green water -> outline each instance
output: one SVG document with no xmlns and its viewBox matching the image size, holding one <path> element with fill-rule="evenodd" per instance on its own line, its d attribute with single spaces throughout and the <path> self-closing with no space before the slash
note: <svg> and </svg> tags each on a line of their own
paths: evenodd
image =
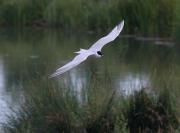
<svg viewBox="0 0 180 133">
<path fill-rule="evenodd" d="M 146 88 L 146 90 L 156 93 L 166 88 L 170 89 L 175 100 L 174 106 L 179 105 L 180 85 L 180 63 L 179 56 L 180 48 L 176 43 L 163 40 L 149 39 L 143 39 L 135 37 L 129 37 L 122 35 L 113 42 L 106 46 L 102 51 L 104 55 L 101 59 L 94 58 L 90 58 L 82 64 L 57 78 L 52 79 L 48 79 L 48 76 L 52 73 L 59 67 L 71 60 L 76 55 L 72 52 L 78 51 L 81 48 L 89 48 L 96 40 L 103 35 L 88 33 L 62 32 L 61 30 L 11 30 L 5 29 L 0 32 L 0 122 L 5 122 L 7 119 L 6 115 L 12 113 L 11 109 L 15 110 L 18 109 L 19 105 L 23 103 L 24 97 L 28 96 L 27 93 L 31 91 L 29 84 L 34 83 L 39 86 L 48 84 L 49 81 L 52 84 L 58 82 L 59 86 L 71 87 L 78 97 L 79 101 L 84 102 L 86 101 L 84 91 L 92 82 L 89 78 L 93 76 L 95 80 L 106 78 L 108 80 L 103 80 L 104 84 L 107 84 L 115 88 L 120 95 L 129 95 L 135 90 L 139 90 L 142 88 Z"/>
</svg>

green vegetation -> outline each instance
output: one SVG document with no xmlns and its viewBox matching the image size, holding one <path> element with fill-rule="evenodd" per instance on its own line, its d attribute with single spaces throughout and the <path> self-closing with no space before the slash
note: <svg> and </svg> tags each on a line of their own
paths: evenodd
<svg viewBox="0 0 180 133">
<path fill-rule="evenodd" d="M 166 36 L 172 35 L 175 14 L 176 8 L 176 0 L 121 0 L 99 0 L 97 1 L 93 0 L 89 1 L 85 0 L 40 0 L 0 0 L 0 25 L 5 26 L 23 26 L 57 27 L 68 29 L 81 30 L 102 30 L 113 27 L 115 25 L 121 20 L 124 19 L 126 23 L 126 33 L 131 33 L 156 36 Z"/>
<path fill-rule="evenodd" d="M 175 37 L 177 40 L 177 42 L 180 42 L 180 7 L 179 9 L 180 5 L 180 1 L 177 1 L 176 5 L 176 9 L 175 14 L 176 12 L 175 23 L 175 27 L 174 25 L 175 29 L 174 27 L 175 35 L 177 37 Z"/>
<path fill-rule="evenodd" d="M 159 95 L 150 95 L 143 90 L 141 91 L 126 97 L 124 97 L 115 91 L 108 82 L 109 85 L 101 84 L 102 80 L 98 78 L 96 74 L 90 77 L 91 83 L 88 88 L 83 88 L 81 98 L 76 92 L 73 88 L 59 88 L 53 84 L 49 83 L 44 79 L 43 84 L 41 83 L 31 83 L 31 87 L 27 91 L 25 98 L 25 101 L 19 111 L 16 111 L 16 117 L 10 116 L 8 124 L 4 124 L 4 129 L 5 133 L 57 133 L 61 132 L 68 133 L 72 132 L 76 133 L 126 133 L 130 131 L 130 133 L 138 132 L 143 131 L 149 131 L 154 133 L 165 130 L 167 131 L 174 131 L 178 130 L 179 124 L 177 120 L 176 113 L 174 109 L 171 105 L 171 100 L 169 91 L 165 90 Z"/>
<path fill-rule="evenodd" d="M 120 125 L 115 126 L 118 121 L 116 120 L 121 120 L 122 115 L 117 115 L 120 106 L 115 108 L 115 97 L 116 99 L 115 92 L 110 87 L 108 88 L 104 86 L 93 88 L 96 86 L 101 84 L 95 80 L 92 80 L 93 84 L 89 86 L 90 88 L 84 91 L 83 99 L 79 99 L 76 92 L 73 88 L 60 88 L 49 83 L 45 84 L 45 80 L 43 84 L 40 83 L 35 84 L 30 88 L 28 90 L 27 94 L 25 98 L 26 102 L 22 106 L 21 110 L 16 112 L 17 117 L 10 117 L 9 123 L 4 125 L 5 132 L 10 133 L 45 133 L 43 132 L 52 133 L 57 133 L 62 132 L 66 133 L 75 132 L 79 133 L 81 132 L 88 131 L 89 133 L 98 132 L 112 132 L 116 129 L 121 129 Z M 91 79 L 95 77 L 93 75 Z M 99 95 L 100 93 L 103 97 Z M 38 85 L 41 84 L 42 86 Z M 54 88 L 59 88 L 55 89 Z"/>
<path fill-rule="evenodd" d="M 135 92 L 134 96 L 130 98 L 130 105 L 125 114 L 127 114 L 126 115 L 128 119 L 128 124 L 127 124 L 130 129 L 130 133 L 134 133 L 134 132 L 138 133 L 142 133 L 151 132 L 156 133 L 160 132 L 167 133 L 173 133 L 179 127 L 179 123 L 175 115 L 175 111 L 174 111 L 170 101 L 171 101 L 170 95 L 168 90 L 164 90 L 160 96 L 155 97 L 151 97 L 143 90 L 139 92 Z"/>
<path fill-rule="evenodd" d="M 0 0 L 0 27 L 37 27 L 48 28 L 44 30 L 34 29 L 36 30 L 27 34 L 26 29 L 22 29 L 21 32 L 14 30 L 12 37 L 8 38 L 5 31 L 2 31 L 0 39 L 1 45 L 0 51 L 3 57 L 7 71 L 6 80 L 6 88 L 14 87 L 16 91 L 22 91 L 23 95 L 22 104 L 18 110 L 14 110 L 16 116 L 9 116 L 8 123 L 3 124 L 5 133 L 67 133 L 71 132 L 76 133 L 115 133 L 154 132 L 172 132 L 179 131 L 179 114 L 180 110 L 179 103 L 179 77 L 180 73 L 179 68 L 179 47 L 171 48 L 173 47 L 156 45 L 152 42 L 146 42 L 134 41 L 129 44 L 130 40 L 122 39 L 121 43 L 117 42 L 108 53 L 103 63 L 109 64 L 110 60 L 114 67 L 104 65 L 100 65 L 104 67 L 111 67 L 111 78 L 103 67 L 101 71 L 97 71 L 98 67 L 92 63 L 83 64 L 89 66 L 82 70 L 86 71 L 86 82 L 82 88 L 81 92 L 77 92 L 78 90 L 75 86 L 71 86 L 73 81 L 55 80 L 46 79 L 53 69 L 59 66 L 59 60 L 65 61 L 73 56 L 73 51 L 80 47 L 87 48 L 94 40 L 94 35 L 77 34 L 73 36 L 69 32 L 62 35 L 58 35 L 59 31 L 52 32 L 53 28 L 63 28 L 66 32 L 70 29 L 75 30 L 84 30 L 97 31 L 110 29 L 124 18 L 126 27 L 123 32 L 127 34 L 158 36 L 172 36 L 175 34 L 179 39 L 180 31 L 180 7 L 178 0 L 101 0 L 96 1 L 78 0 Z M 117 73 L 116 68 L 123 76 L 123 72 L 133 71 L 132 73 L 138 74 L 144 71 L 149 75 L 151 87 L 149 92 L 142 90 L 128 96 L 122 95 L 117 88 L 113 88 L 110 81 L 113 76 L 113 73 Z M 103 70 L 104 75 L 96 75 L 96 72 L 102 73 Z M 86 36 L 91 36 L 87 40 Z M 113 55 L 110 53 L 117 53 Z M 90 71 L 91 75 L 87 72 Z"/>
</svg>

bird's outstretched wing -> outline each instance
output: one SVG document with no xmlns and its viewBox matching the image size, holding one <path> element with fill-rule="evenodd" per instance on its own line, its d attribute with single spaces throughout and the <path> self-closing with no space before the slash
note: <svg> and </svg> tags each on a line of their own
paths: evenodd
<svg viewBox="0 0 180 133">
<path fill-rule="evenodd" d="M 78 65 L 84 61 L 88 58 L 88 56 L 92 55 L 92 53 L 88 52 L 84 53 L 81 53 L 78 55 L 71 61 L 65 65 L 56 70 L 56 72 L 54 72 L 51 76 L 50 74 L 49 78 L 52 78 L 64 73 L 65 72 L 73 68 Z"/>
<path fill-rule="evenodd" d="M 94 51 L 101 51 L 102 47 L 106 44 L 112 41 L 119 35 L 122 30 L 124 26 L 124 20 L 120 22 L 108 35 L 103 37 L 93 44 L 89 49 L 89 50 Z"/>
</svg>

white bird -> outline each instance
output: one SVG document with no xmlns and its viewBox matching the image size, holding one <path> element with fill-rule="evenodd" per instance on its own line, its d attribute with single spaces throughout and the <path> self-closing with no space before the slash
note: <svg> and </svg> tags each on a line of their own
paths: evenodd
<svg viewBox="0 0 180 133">
<path fill-rule="evenodd" d="M 109 34 L 101 38 L 96 42 L 88 49 L 80 49 L 80 51 L 76 52 L 75 53 L 79 54 L 71 61 L 65 65 L 56 70 L 53 74 L 48 77 L 52 78 L 62 74 L 78 65 L 87 59 L 89 56 L 94 55 L 96 57 L 101 57 L 103 56 L 101 50 L 103 46 L 112 41 L 119 35 L 122 30 L 124 26 L 124 20 L 118 24 Z"/>
</svg>

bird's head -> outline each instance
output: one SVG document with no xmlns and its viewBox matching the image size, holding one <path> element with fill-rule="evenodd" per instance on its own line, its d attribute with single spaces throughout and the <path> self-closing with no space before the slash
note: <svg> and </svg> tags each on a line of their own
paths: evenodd
<svg viewBox="0 0 180 133">
<path fill-rule="evenodd" d="M 97 54 L 95 54 L 99 57 L 102 57 L 103 55 L 101 51 L 97 51 Z"/>
</svg>

